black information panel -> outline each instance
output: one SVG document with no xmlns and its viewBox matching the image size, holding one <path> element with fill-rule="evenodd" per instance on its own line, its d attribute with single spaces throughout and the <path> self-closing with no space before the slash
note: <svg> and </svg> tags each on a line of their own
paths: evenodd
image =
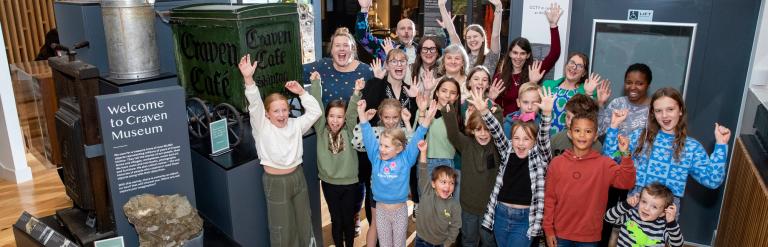
<svg viewBox="0 0 768 247">
<path fill-rule="evenodd" d="M 123 236 L 127 246 L 138 246 L 138 235 L 128 221 L 122 209 L 123 205 L 133 196 L 147 193 L 159 195 L 182 194 L 195 206 L 194 188 L 186 119 L 184 89 L 179 86 L 168 87 L 99 96 L 96 97 L 107 171 L 111 201 L 115 219 L 117 235 Z"/>
</svg>

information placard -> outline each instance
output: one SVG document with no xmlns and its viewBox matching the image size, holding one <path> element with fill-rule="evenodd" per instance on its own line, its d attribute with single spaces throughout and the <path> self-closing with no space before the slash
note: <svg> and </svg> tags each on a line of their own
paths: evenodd
<svg viewBox="0 0 768 247">
<path fill-rule="evenodd" d="M 186 196 L 194 206 L 195 199 L 186 118 L 184 89 L 178 86 L 160 88 L 115 94 L 96 96 L 96 102 L 98 109 L 111 202 L 116 226 L 117 235 L 124 237 L 124 241 L 127 246 L 138 246 L 138 235 L 128 221 L 123 211 L 123 205 L 133 196 L 146 193 L 161 195 L 180 194 Z"/>
<path fill-rule="evenodd" d="M 209 126 L 210 133 L 211 151 L 211 155 L 216 156 L 223 153 L 227 152 L 230 148 L 229 144 L 228 131 L 227 119 L 222 119 L 210 123 Z"/>
<path fill-rule="evenodd" d="M 124 240 L 122 236 L 118 236 L 118 237 L 111 238 L 97 241 L 94 242 L 94 247 L 124 247 Z"/>
</svg>

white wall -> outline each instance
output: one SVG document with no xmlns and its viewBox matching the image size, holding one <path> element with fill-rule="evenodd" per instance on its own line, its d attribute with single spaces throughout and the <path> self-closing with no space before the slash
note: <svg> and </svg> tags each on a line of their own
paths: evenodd
<svg viewBox="0 0 768 247">
<path fill-rule="evenodd" d="M 31 180 L 32 176 L 30 168 L 28 167 L 25 155 L 24 144 L 21 132 L 11 80 L 8 62 L 2 32 L 0 32 L 0 179 L 19 183 Z M 0 30 L 2 29 L 1 23 Z"/>
<path fill-rule="evenodd" d="M 763 1 L 760 14 L 758 19 L 758 23 L 756 27 L 756 35 L 755 43 L 753 46 L 754 52 L 752 60 L 753 63 L 751 67 L 751 75 L 748 77 L 752 85 L 759 84 L 763 85 L 768 84 L 768 4 L 764 1 Z"/>
</svg>

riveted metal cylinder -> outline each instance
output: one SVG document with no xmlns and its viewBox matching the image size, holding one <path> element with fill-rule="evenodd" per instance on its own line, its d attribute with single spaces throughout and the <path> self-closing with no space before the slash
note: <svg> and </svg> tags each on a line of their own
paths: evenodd
<svg viewBox="0 0 768 247">
<path fill-rule="evenodd" d="M 140 79 L 160 75 L 160 69 L 154 24 L 154 17 L 155 13 L 152 4 L 145 0 L 102 0 L 102 15 L 106 39 L 110 77 L 118 79 Z"/>
</svg>

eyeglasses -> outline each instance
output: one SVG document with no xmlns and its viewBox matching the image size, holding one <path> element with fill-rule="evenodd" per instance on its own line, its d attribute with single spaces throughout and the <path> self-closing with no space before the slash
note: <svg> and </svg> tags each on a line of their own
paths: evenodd
<svg viewBox="0 0 768 247">
<path fill-rule="evenodd" d="M 575 62 L 571 60 L 569 60 L 567 66 L 571 68 L 575 68 L 577 70 L 581 70 L 585 68 L 585 65 L 583 64 L 578 64 Z"/>
<path fill-rule="evenodd" d="M 391 60 L 387 62 L 391 63 L 389 64 L 396 65 L 403 65 L 407 64 L 407 60 Z"/>
<path fill-rule="evenodd" d="M 424 53 L 433 53 L 437 52 L 437 47 L 422 47 L 421 52 Z"/>
</svg>

